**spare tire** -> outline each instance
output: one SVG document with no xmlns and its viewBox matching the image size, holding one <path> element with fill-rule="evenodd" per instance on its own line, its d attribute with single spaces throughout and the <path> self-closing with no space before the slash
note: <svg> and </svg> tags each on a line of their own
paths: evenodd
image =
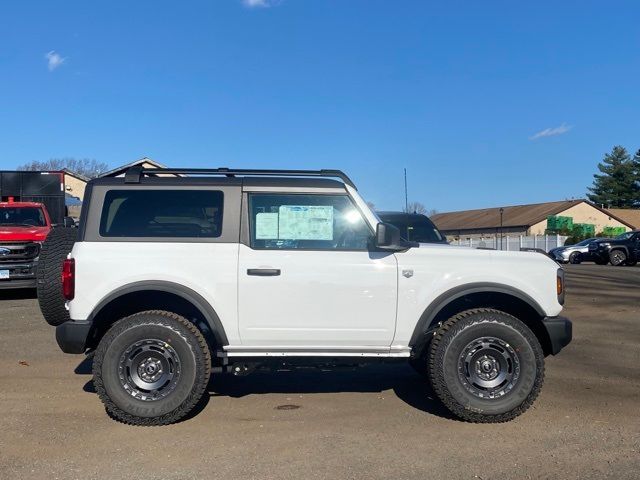
<svg viewBox="0 0 640 480">
<path fill-rule="evenodd" d="M 70 320 L 69 313 L 65 306 L 65 301 L 62 290 L 62 271 L 63 263 L 72 249 L 77 237 L 77 229 L 60 227 L 52 229 L 42 246 L 38 262 L 37 281 L 37 293 L 39 305 L 43 316 L 50 325 L 56 326 Z"/>
</svg>

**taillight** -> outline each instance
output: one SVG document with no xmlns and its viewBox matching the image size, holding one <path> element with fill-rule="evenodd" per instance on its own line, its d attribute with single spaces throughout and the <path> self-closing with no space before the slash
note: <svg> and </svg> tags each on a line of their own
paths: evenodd
<svg viewBox="0 0 640 480">
<path fill-rule="evenodd" d="M 63 264 L 62 277 L 62 285 L 63 295 L 66 300 L 73 300 L 75 293 L 75 259 L 65 259 Z"/>
</svg>

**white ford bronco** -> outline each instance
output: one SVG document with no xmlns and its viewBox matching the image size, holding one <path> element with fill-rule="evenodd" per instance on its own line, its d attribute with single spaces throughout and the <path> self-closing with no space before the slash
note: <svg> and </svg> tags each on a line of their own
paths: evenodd
<svg viewBox="0 0 640 480">
<path fill-rule="evenodd" d="M 435 394 L 459 418 L 473 422 L 502 422 L 515 418 L 531 405 L 542 387 L 545 356 L 556 354 L 571 341 L 571 322 L 560 315 L 565 295 L 563 270 L 552 259 L 538 253 L 495 251 L 405 241 L 395 226 L 380 221 L 345 174 L 335 170 L 304 171 L 276 170 L 188 169 L 145 170 L 133 166 L 123 178 L 101 178 L 88 183 L 79 228 L 54 231 L 43 247 L 39 283 L 39 299 L 45 320 L 56 326 L 56 338 L 63 352 L 92 354 L 94 387 L 112 417 L 133 425 L 161 425 L 175 422 L 189 413 L 205 393 L 212 372 L 244 373 L 272 365 L 358 365 L 376 361 L 408 362 L 428 379 Z"/>
</svg>

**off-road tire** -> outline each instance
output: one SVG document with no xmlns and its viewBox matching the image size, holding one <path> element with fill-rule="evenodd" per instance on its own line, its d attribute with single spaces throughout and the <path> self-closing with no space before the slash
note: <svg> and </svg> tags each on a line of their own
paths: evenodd
<svg viewBox="0 0 640 480">
<path fill-rule="evenodd" d="M 568 263 L 573 264 L 580 264 L 581 262 L 581 253 L 579 252 L 574 252 L 570 254 L 568 261 Z"/>
<path fill-rule="evenodd" d="M 107 332 L 101 340 L 94 356 L 93 365 L 93 382 L 99 397 L 111 417 L 126 424 L 145 426 L 167 425 L 179 421 L 191 412 L 201 399 L 206 390 L 211 372 L 211 355 L 206 341 L 201 332 L 190 322 L 181 316 L 167 311 L 155 310 L 137 313 L 116 322 Z M 147 339 L 155 339 L 164 342 L 176 352 L 179 359 L 180 374 L 174 389 L 163 398 L 145 401 L 137 398 L 125 389 L 121 380 L 121 359 L 130 346 Z"/>
<path fill-rule="evenodd" d="M 624 266 L 626 263 L 628 258 L 626 252 L 620 249 L 616 249 L 609 252 L 609 260 L 612 266 Z"/>
<path fill-rule="evenodd" d="M 63 263 L 72 249 L 77 237 L 77 229 L 73 228 L 57 227 L 51 230 L 42 246 L 37 265 L 37 296 L 41 312 L 47 323 L 53 326 L 59 325 L 70 319 L 68 311 L 65 307 L 65 301 L 62 290 L 62 271 Z"/>
<path fill-rule="evenodd" d="M 481 308 L 469 310 L 459 313 L 443 323 L 432 339 L 429 349 L 428 364 L 429 376 L 433 390 L 445 406 L 455 415 L 465 421 L 476 423 L 498 423 L 512 420 L 527 410 L 538 396 L 544 380 L 544 353 L 536 337 L 525 324 L 509 314 L 497 310 Z M 479 398 L 468 391 L 460 377 L 458 370 L 461 355 L 469 343 L 485 337 L 494 337 L 503 341 L 516 353 L 519 364 L 519 375 L 511 390 L 499 398 Z"/>
</svg>

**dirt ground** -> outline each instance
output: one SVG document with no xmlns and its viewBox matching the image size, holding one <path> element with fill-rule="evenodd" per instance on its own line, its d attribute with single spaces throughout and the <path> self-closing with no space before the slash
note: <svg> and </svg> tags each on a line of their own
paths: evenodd
<svg viewBox="0 0 640 480">
<path fill-rule="evenodd" d="M 22 292 L 0 292 L 0 479 L 194 479 L 198 478 L 251 479 L 342 479 L 413 478 L 498 479 L 640 478 L 640 268 L 570 265 L 568 269 L 568 293 L 565 314 L 574 320 L 574 340 L 559 356 L 547 358 L 546 383 L 534 407 L 517 420 L 501 425 L 472 425 L 452 419 L 438 403 L 420 377 L 405 365 L 372 366 L 356 371 L 318 372 L 256 373 L 246 377 L 218 376 L 212 379 L 209 399 L 200 412 L 189 420 L 167 427 L 129 427 L 108 418 L 91 385 L 90 364 L 84 357 L 61 354 L 54 340 L 54 329 L 44 323 L 33 295 Z"/>
</svg>

